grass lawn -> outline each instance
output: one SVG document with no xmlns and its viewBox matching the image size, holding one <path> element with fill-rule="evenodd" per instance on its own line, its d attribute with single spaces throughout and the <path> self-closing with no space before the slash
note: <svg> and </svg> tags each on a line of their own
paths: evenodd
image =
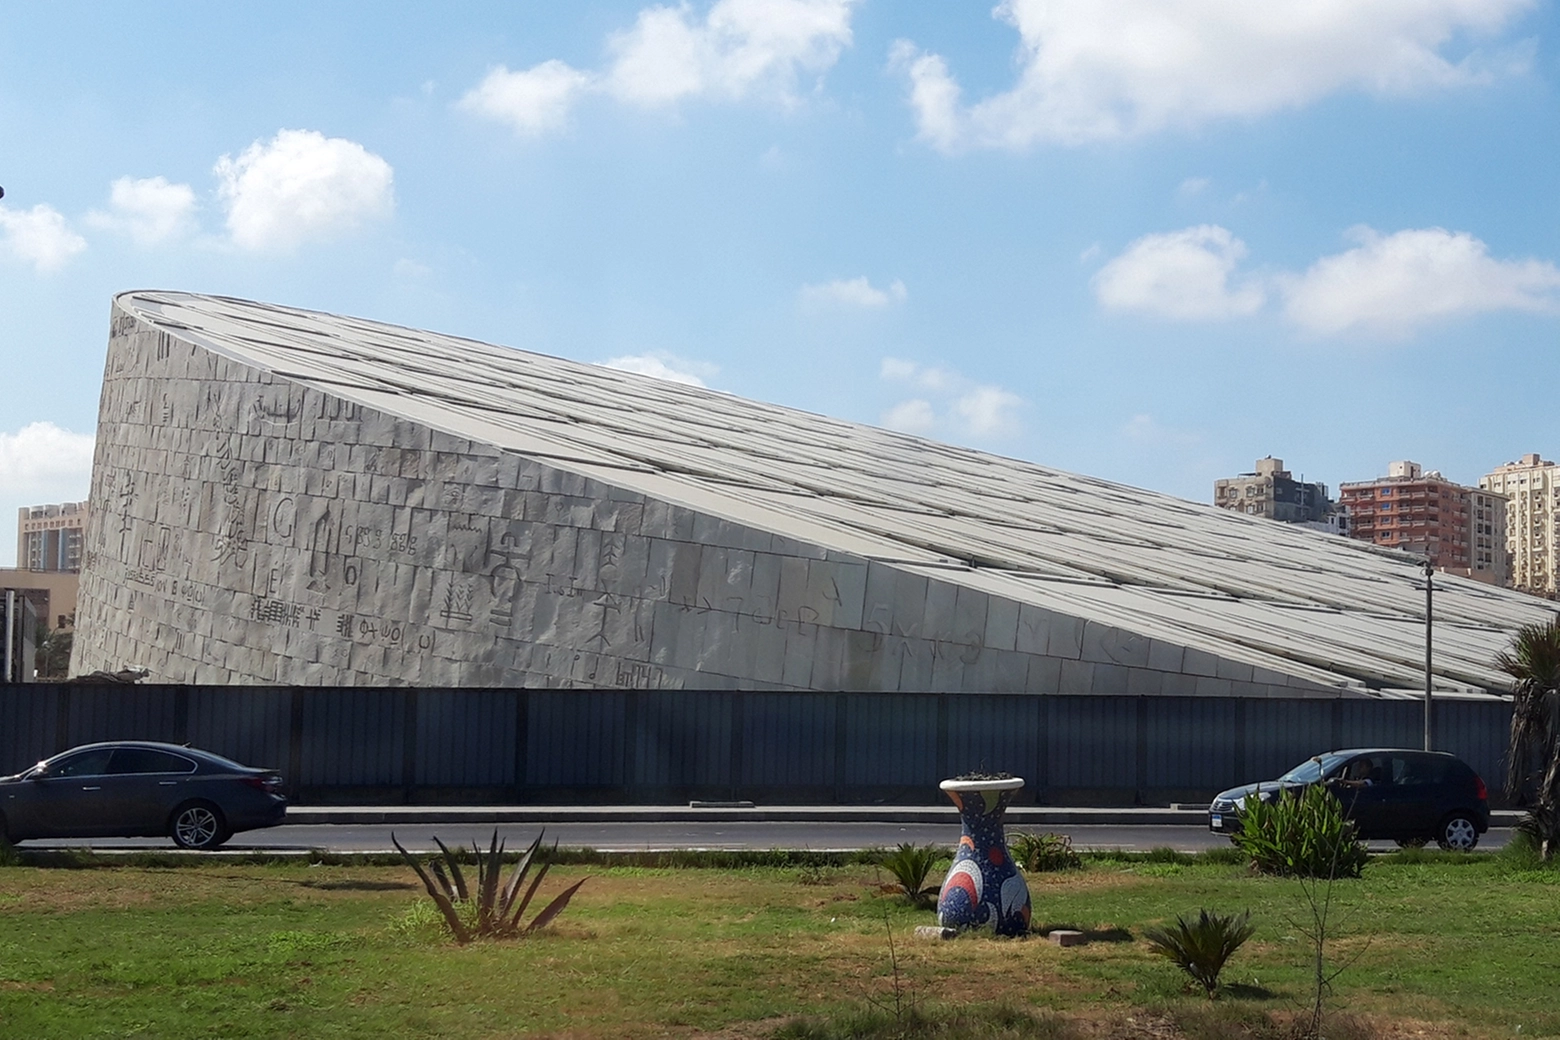
<svg viewBox="0 0 1560 1040">
<path fill-rule="evenodd" d="M 421 888 L 405 866 L 201 863 L 193 866 L 0 867 L 0 1037 L 651 1037 L 715 1033 L 728 1037 L 837 1035 L 785 1022 L 803 1014 L 839 1023 L 893 996 L 888 928 L 895 937 L 901 986 L 935 1017 L 993 1003 L 1030 1012 L 1014 1035 L 1237 1037 L 1239 1023 L 1290 1014 L 1306 996 L 1306 948 L 1296 926 L 1304 911 L 1296 882 L 1251 876 L 1228 863 L 1094 860 L 1078 871 L 1030 876 L 1037 926 L 1073 926 L 1093 933 L 1089 945 L 1064 950 L 1040 939 L 913 941 L 910 929 L 934 918 L 882 892 L 883 876 L 864 866 L 734 868 L 556 866 L 540 898 L 587 874 L 591 878 L 553 927 L 533 940 L 454 947 L 440 939 Z M 1334 1003 L 1358 1018 L 1368 1036 L 1560 1036 L 1560 872 L 1525 870 L 1511 857 L 1421 855 L 1373 860 L 1361 880 L 1337 883 L 1342 919 L 1337 954 L 1355 960 L 1337 980 Z M 1205 907 L 1252 911 L 1259 929 L 1225 971 L 1233 989 L 1212 1008 L 1141 941 L 1142 928 Z M 965 1035 L 999 1035 L 989 1022 Z"/>
</svg>

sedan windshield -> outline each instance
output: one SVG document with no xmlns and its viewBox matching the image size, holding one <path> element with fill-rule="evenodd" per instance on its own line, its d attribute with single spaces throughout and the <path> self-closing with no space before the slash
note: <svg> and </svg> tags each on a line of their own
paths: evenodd
<svg viewBox="0 0 1560 1040">
<path fill-rule="evenodd" d="M 1279 778 L 1279 782 L 1286 783 L 1305 784 L 1316 783 L 1340 761 L 1342 756 L 1331 754 L 1314 757 L 1288 771 Z"/>
</svg>

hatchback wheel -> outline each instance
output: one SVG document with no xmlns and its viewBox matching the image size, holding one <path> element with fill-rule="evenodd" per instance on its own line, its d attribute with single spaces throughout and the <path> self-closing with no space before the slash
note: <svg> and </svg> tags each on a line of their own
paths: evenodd
<svg viewBox="0 0 1560 1040">
<path fill-rule="evenodd" d="M 171 834 L 176 844 L 184 849 L 209 850 L 220 846 L 228 837 L 220 811 L 210 803 L 197 802 L 183 806 L 176 810 L 172 819 Z"/>
<path fill-rule="evenodd" d="M 1479 837 L 1475 821 L 1466 813 L 1457 812 L 1451 814 L 1443 820 L 1437 835 L 1437 843 L 1443 850 L 1458 851 L 1471 851 L 1476 847 Z"/>
</svg>

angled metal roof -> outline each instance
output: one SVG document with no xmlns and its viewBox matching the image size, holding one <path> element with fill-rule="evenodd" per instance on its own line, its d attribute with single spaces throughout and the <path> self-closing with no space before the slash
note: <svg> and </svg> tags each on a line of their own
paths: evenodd
<svg viewBox="0 0 1560 1040">
<path fill-rule="evenodd" d="M 712 391 L 440 334 L 235 299 L 164 292 L 133 292 L 117 298 L 128 311 L 214 352 L 372 408 L 729 520 L 974 588 L 1323 685 L 1390 690 L 1423 688 L 1424 581 L 1416 558 L 1363 543 L 1048 467 Z M 1435 671 L 1439 688 L 1473 693 L 1506 686 L 1492 659 L 1518 626 L 1552 617 L 1553 606 L 1534 597 L 1453 576 L 1436 576 Z"/>
</svg>

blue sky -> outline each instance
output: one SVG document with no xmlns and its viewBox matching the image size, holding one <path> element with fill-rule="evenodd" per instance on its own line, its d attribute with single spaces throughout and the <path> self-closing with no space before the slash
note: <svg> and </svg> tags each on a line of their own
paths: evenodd
<svg viewBox="0 0 1560 1040">
<path fill-rule="evenodd" d="M 136 4 L 12 3 L 0 34 L 0 511 L 85 495 L 111 293 L 137 287 L 212 292 L 358 315 L 700 382 L 725 391 L 943 439 L 1205 501 L 1214 481 L 1270 453 L 1331 486 L 1384 473 L 1388 461 L 1408 457 L 1464 483 L 1528 451 L 1559 455 L 1553 388 L 1560 385 L 1559 27 L 1554 4 L 1522 0 L 1012 0 L 999 5 L 861 0 L 522 3 Z"/>
</svg>

